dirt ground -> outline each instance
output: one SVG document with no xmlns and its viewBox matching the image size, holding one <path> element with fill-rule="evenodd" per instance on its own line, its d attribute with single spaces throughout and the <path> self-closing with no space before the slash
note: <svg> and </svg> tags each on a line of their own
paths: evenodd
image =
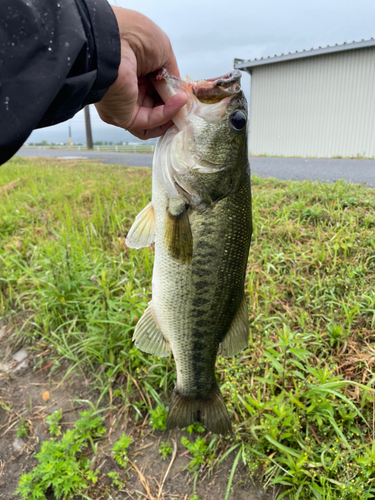
<svg viewBox="0 0 375 500">
<path fill-rule="evenodd" d="M 21 474 L 32 470 L 38 462 L 33 455 L 38 452 L 43 441 L 50 438 L 45 421 L 48 415 L 61 408 L 63 410 L 62 431 L 67 430 L 79 417 L 79 412 L 89 409 L 88 401 L 96 402 L 98 394 L 90 388 L 93 382 L 76 372 L 63 381 L 68 365 L 61 365 L 53 374 L 49 374 L 51 364 L 47 355 L 43 368 L 35 367 L 35 351 L 23 349 L 20 345 L 11 347 L 5 336 L 0 337 L 0 500 L 7 500 L 22 498 L 14 494 Z M 134 419 L 118 404 L 118 409 L 103 414 L 107 430 L 105 438 L 100 446 L 94 468 L 100 470 L 99 480 L 90 495 L 94 500 L 108 499 L 137 499 L 146 498 L 150 500 L 165 499 L 188 500 L 193 493 L 193 474 L 186 469 L 190 461 L 188 452 L 180 443 L 182 431 L 167 432 L 153 431 L 147 422 L 147 417 L 143 422 L 135 424 Z M 203 470 L 198 477 L 196 492 L 200 500 L 224 500 L 228 480 L 234 458 L 233 452 L 208 476 L 208 471 Z M 108 493 L 110 481 L 106 474 L 110 471 L 116 471 L 117 466 L 108 450 L 124 432 L 132 437 L 133 441 L 129 449 L 130 466 L 126 489 L 119 491 L 111 490 L 112 496 Z M 243 465 L 239 462 L 232 484 L 231 500 L 271 500 L 277 497 L 278 492 L 269 490 L 265 492 L 260 486 L 253 483 Z M 160 488 L 171 461 L 171 456 L 163 461 L 158 452 L 160 440 L 177 443 L 177 452 L 162 489 Z M 29 435 L 17 439 L 17 432 L 21 419 L 29 425 Z M 48 499 L 55 500 L 53 494 L 47 494 Z"/>
</svg>

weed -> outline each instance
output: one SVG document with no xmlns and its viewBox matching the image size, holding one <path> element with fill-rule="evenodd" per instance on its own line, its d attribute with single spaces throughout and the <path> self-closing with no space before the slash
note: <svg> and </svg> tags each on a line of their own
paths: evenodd
<svg viewBox="0 0 375 500">
<path fill-rule="evenodd" d="M 128 459 L 127 450 L 132 441 L 132 438 L 127 436 L 124 433 L 119 440 L 114 444 L 112 449 L 113 453 L 113 458 L 121 468 L 126 468 L 128 464 Z"/>
<path fill-rule="evenodd" d="M 30 432 L 30 422 L 26 421 L 21 418 L 20 420 L 19 427 L 18 425 L 16 436 L 17 434 L 17 438 L 20 438 L 28 436 Z"/>
<path fill-rule="evenodd" d="M 171 456 L 173 449 L 172 451 L 172 447 L 170 443 L 162 441 L 160 444 L 158 451 L 160 455 L 161 455 L 163 460 L 167 459 L 170 454 Z"/>
<path fill-rule="evenodd" d="M 216 437 L 212 439 L 209 444 L 206 443 L 206 439 L 204 438 L 197 437 L 195 441 L 191 443 L 184 435 L 181 439 L 181 443 L 187 448 L 192 456 L 189 466 L 189 468 L 194 474 L 193 493 L 195 494 L 198 477 L 199 473 L 203 466 L 207 466 L 209 469 L 212 467 L 214 456 L 212 449 L 216 441 Z"/>
<path fill-rule="evenodd" d="M 346 333 L 344 329 L 343 325 L 338 325 L 332 324 L 327 326 L 327 330 L 329 334 L 330 340 L 330 345 L 333 346 L 339 343 L 344 341 L 347 337 Z"/>
<path fill-rule="evenodd" d="M 118 472 L 114 471 L 115 472 L 110 472 L 106 475 L 112 479 L 112 484 L 120 489 L 124 486 L 124 482 L 121 480 L 120 475 Z"/>
<path fill-rule="evenodd" d="M 375 309 L 374 277 L 375 269 L 375 191 L 341 182 L 331 184 L 277 181 L 253 176 L 254 231 L 246 277 L 246 293 L 249 305 L 250 345 L 241 355 L 229 360 L 217 360 L 219 382 L 235 427 L 235 439 L 221 457 L 236 452 L 231 475 L 231 482 L 240 461 L 247 465 L 250 473 L 262 471 L 265 484 L 282 483 L 293 499 L 366 499 L 374 496 L 372 481 L 374 474 L 373 432 Z M 30 343 L 53 350 L 57 361 L 70 360 L 67 375 L 76 368 L 90 373 L 102 397 L 109 391 L 124 404 L 132 406 L 137 418 L 142 418 L 153 400 L 157 405 L 150 415 L 154 428 L 164 429 L 166 412 L 160 401 L 171 392 L 176 376 L 169 357 L 160 359 L 141 352 L 131 342 L 134 327 L 149 301 L 153 248 L 136 251 L 126 248 L 124 237 L 136 215 L 150 200 L 151 172 L 147 169 L 128 169 L 121 167 L 65 162 L 58 166 L 53 162 L 15 158 L 0 169 L 0 185 L 22 178 L 25 182 L 2 196 L 0 202 L 0 314 L 20 326 L 18 334 Z M 207 437 L 204 445 L 212 455 L 219 442 Z"/>
<path fill-rule="evenodd" d="M 93 451 L 97 452 L 93 440 L 102 436 L 105 431 L 102 419 L 94 416 L 93 410 L 80 413 L 81 419 L 77 420 L 73 430 L 67 430 L 59 442 L 54 438 L 43 442 L 41 450 L 36 456 L 39 463 L 31 473 L 21 475 L 17 492 L 23 499 L 38 500 L 46 499 L 45 493 L 50 487 L 56 498 L 62 498 L 68 500 L 79 494 L 83 494 L 91 485 L 96 483 L 99 471 L 91 471 L 91 461 L 83 454 L 83 450 L 90 444 Z"/>
<path fill-rule="evenodd" d="M 62 417 L 62 409 L 61 409 L 57 411 L 56 411 L 48 416 L 47 418 L 46 416 L 46 422 L 48 426 L 48 430 L 50 434 L 52 434 L 58 437 L 61 433 L 61 428 L 59 424 L 60 421 Z"/>
<path fill-rule="evenodd" d="M 324 491 L 339 491 L 339 498 L 347 499 L 358 498 L 371 499 L 375 490 L 368 481 L 375 468 L 375 445 L 370 449 L 366 444 L 366 434 L 373 429 L 368 425 L 365 417 L 345 395 L 351 383 L 334 374 L 333 369 L 328 367 L 314 367 L 310 360 L 314 359 L 313 353 L 305 349 L 306 339 L 301 335 L 296 335 L 284 328 L 274 340 L 265 342 L 264 358 L 268 365 L 266 377 L 254 377 L 263 384 L 263 389 L 256 392 L 242 385 L 242 396 L 237 393 L 237 398 L 243 406 L 241 413 L 245 426 L 237 428 L 237 437 L 242 443 L 242 457 L 252 473 L 257 472 L 260 462 L 269 484 L 281 484 L 290 488 L 288 492 L 293 495 L 298 493 L 298 499 L 321 498 Z M 246 428 L 250 428 L 253 440 L 248 442 Z"/>
<path fill-rule="evenodd" d="M 160 405 L 158 406 L 157 406 L 155 410 L 149 410 L 149 412 L 151 417 L 150 424 L 153 428 L 153 429 L 160 430 L 165 430 L 166 428 L 167 411 L 164 406 Z"/>
<path fill-rule="evenodd" d="M 10 403 L 5 403 L 1 397 L 0 400 L 0 408 L 5 411 L 7 412 L 11 412 L 12 410 Z"/>
<path fill-rule="evenodd" d="M 202 465 L 206 464 L 210 465 L 213 459 L 213 455 L 211 452 L 209 447 L 206 443 L 206 438 L 197 438 L 194 442 L 190 442 L 184 435 L 181 439 L 181 443 L 188 449 L 193 458 L 192 459 L 189 465 L 189 468 L 194 471 L 198 471 Z"/>
<path fill-rule="evenodd" d="M 189 434 L 196 433 L 202 433 L 206 431 L 204 427 L 201 424 L 197 423 L 190 426 L 186 429 Z"/>
</svg>

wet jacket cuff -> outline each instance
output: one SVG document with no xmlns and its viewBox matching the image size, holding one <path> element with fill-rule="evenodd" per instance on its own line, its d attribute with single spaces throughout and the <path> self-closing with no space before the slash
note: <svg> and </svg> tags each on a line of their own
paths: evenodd
<svg viewBox="0 0 375 500">
<path fill-rule="evenodd" d="M 82 19 L 83 24 L 86 31 L 90 30 L 92 34 L 94 45 L 88 48 L 91 52 L 90 56 L 95 64 L 97 72 L 95 82 L 85 100 L 85 104 L 97 102 L 104 96 L 108 89 L 116 80 L 121 57 L 121 51 L 119 30 L 116 18 L 112 9 L 106 0 L 75 0 Z M 82 13 L 84 7 L 87 16 Z M 87 37 L 90 42 L 92 37 Z"/>
</svg>

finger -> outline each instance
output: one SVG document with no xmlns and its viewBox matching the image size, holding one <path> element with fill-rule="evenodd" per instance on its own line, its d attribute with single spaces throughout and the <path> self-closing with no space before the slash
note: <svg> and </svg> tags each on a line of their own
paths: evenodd
<svg viewBox="0 0 375 500">
<path fill-rule="evenodd" d="M 172 125 L 173 127 L 173 121 L 171 120 L 165 124 L 161 126 L 151 129 L 140 131 L 131 131 L 132 135 L 133 135 L 142 140 L 146 140 L 149 139 L 159 137 L 165 133 Z"/>
<path fill-rule="evenodd" d="M 150 108 L 142 106 L 138 108 L 136 115 L 131 125 L 128 129 L 131 133 L 135 133 L 132 131 L 139 131 L 153 129 L 161 126 L 172 120 L 186 103 L 188 99 L 187 93 L 179 93 L 169 99 L 166 104 Z"/>
<path fill-rule="evenodd" d="M 153 108 L 157 104 L 161 103 L 164 104 L 164 103 L 149 78 L 143 77 L 138 79 L 138 98 L 137 102 L 140 107 Z"/>
<path fill-rule="evenodd" d="M 154 99 L 150 96 L 149 95 L 145 95 L 142 99 L 139 97 L 138 102 L 139 106 L 142 107 L 151 109 L 154 108 L 155 104 L 155 103 Z"/>
</svg>

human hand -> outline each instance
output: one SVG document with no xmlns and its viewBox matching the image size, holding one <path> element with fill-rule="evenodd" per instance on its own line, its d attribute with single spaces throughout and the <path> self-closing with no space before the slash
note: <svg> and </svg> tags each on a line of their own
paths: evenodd
<svg viewBox="0 0 375 500">
<path fill-rule="evenodd" d="M 156 91 L 147 75 L 163 67 L 176 76 L 180 76 L 176 60 L 168 37 L 158 26 L 149 19 L 138 12 L 112 6 L 119 26 L 121 43 L 121 60 L 118 72 L 118 77 L 101 101 L 95 104 L 102 121 L 124 128 L 140 139 L 147 139 L 160 136 L 172 125 L 172 119 L 187 101 L 187 95 L 183 93 L 177 94 L 171 98 L 164 104 Z"/>
</svg>

